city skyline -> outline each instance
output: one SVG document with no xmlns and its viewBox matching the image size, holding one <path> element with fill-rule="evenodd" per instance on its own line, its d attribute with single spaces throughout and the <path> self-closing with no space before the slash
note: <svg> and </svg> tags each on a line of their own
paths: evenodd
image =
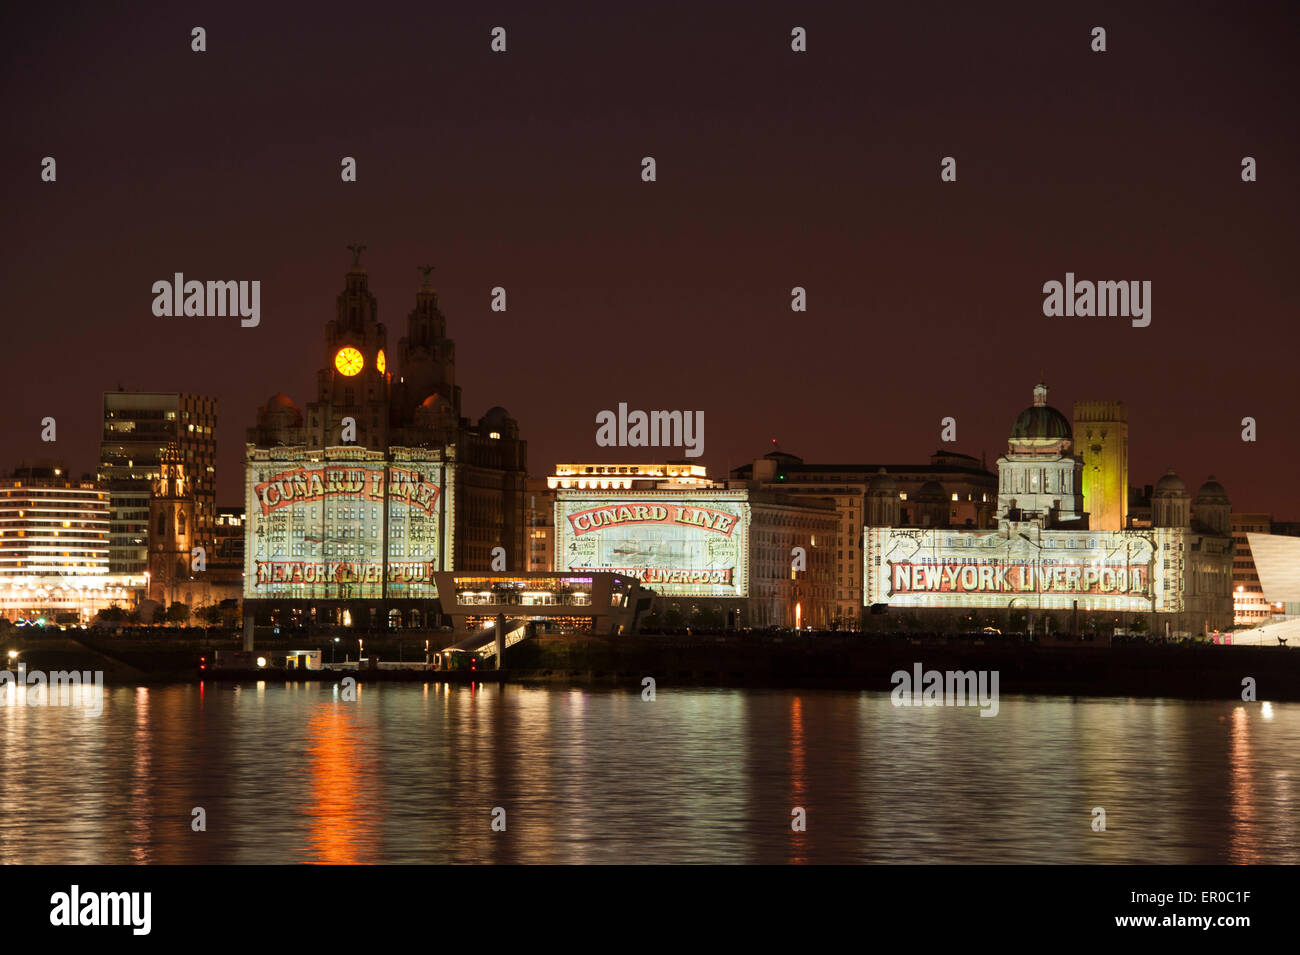
<svg viewBox="0 0 1300 955">
<path fill-rule="evenodd" d="M 497 907 L 476 893 L 434 893 L 396 866 L 889 865 L 883 917 L 944 932 L 968 926 L 1013 938 L 1165 928 L 1220 933 L 1286 925 L 1276 874 L 1300 861 L 1294 761 L 1300 746 L 1300 398 L 1292 366 L 1300 254 L 1300 18 L 1295 0 L 865 4 L 844 1 L 453 3 L 137 3 L 3 7 L 6 213 L 0 248 L 7 367 L 0 474 L 0 859 L 17 873 L 9 907 L 22 931 L 188 939 L 233 908 L 218 891 L 234 865 L 248 880 L 232 931 L 250 937 L 365 935 L 403 924 L 478 931 Z M 579 899 L 558 888 L 505 895 L 514 915 L 579 911 L 590 927 L 674 924 L 663 903 Z M 818 896 L 813 912 L 863 917 L 856 906 Z M 286 864 L 309 891 L 285 896 Z"/>
<path fill-rule="evenodd" d="M 736 22 L 720 11 L 665 8 L 636 25 L 598 7 L 579 20 L 516 7 L 491 15 L 510 25 L 508 53 L 489 51 L 491 20 L 469 11 L 381 11 L 359 24 L 340 5 L 305 29 L 287 12 L 259 9 L 254 32 L 239 5 L 205 16 L 207 52 L 189 50 L 190 13 L 159 12 L 130 34 L 135 53 L 97 85 L 82 68 L 122 26 L 111 11 L 89 9 L 74 22 L 33 10 L 21 29 L 60 36 L 27 71 L 5 64 L 17 142 L 0 159 L 24 233 L 8 230 L 2 248 L 11 315 L 9 352 L 14 368 L 47 371 L 52 389 L 15 374 L 2 384 L 12 461 L 57 455 L 78 472 L 94 472 L 100 393 L 117 388 L 211 394 L 219 400 L 218 500 L 238 501 L 244 430 L 272 393 L 307 401 L 321 360 L 320 335 L 350 260 L 345 245 L 361 242 L 383 323 L 396 331 L 415 302 L 419 264 L 432 262 L 472 420 L 499 404 L 518 418 L 537 475 L 564 460 L 621 460 L 628 450 L 598 448 L 596 414 L 612 407 L 702 409 L 708 422 L 702 463 L 719 476 L 778 445 L 808 461 L 921 460 L 940 447 L 994 460 L 1004 447 L 1006 423 L 1041 376 L 1067 414 L 1075 400 L 1125 400 L 1130 414 L 1132 485 L 1152 484 L 1171 466 L 1192 486 L 1214 474 L 1239 510 L 1298 516 L 1281 476 L 1300 468 L 1300 450 L 1288 432 L 1298 401 L 1272 356 L 1289 331 L 1296 295 L 1281 279 L 1295 259 L 1300 166 L 1289 110 L 1298 90 L 1283 53 L 1295 30 L 1281 5 L 1262 8 L 1250 26 L 1219 23 L 1212 12 L 1018 8 L 990 26 L 978 10 L 949 10 L 921 24 L 898 11 L 789 10 L 761 3 Z M 158 318 L 151 312 L 152 283 L 173 276 L 261 282 L 261 318 Z M 1151 322 L 1044 316 L 1043 285 L 1066 277 L 1151 282 Z M 194 136 L 153 136 L 158 117 L 192 116 Z M 1109 30 L 1105 54 L 1088 46 L 1094 20 Z M 808 53 L 790 52 L 793 24 L 807 27 Z M 790 312 L 792 287 L 807 289 L 808 312 Z M 58 444 L 39 440 L 44 417 L 58 420 Z M 40 159 L 58 159 L 57 182 L 41 182 Z M 1258 160 L 1258 182 L 1241 181 L 1242 156 Z M 657 182 L 641 181 L 642 157 L 657 158 Z M 957 182 L 941 182 L 941 159 L 956 157 Z M 939 441 L 944 417 L 957 418 L 957 441 Z M 340 181 L 342 158 L 356 158 L 357 182 Z M 508 291 L 508 311 L 491 311 L 492 288 Z M 1258 441 L 1240 440 L 1245 416 L 1257 419 Z"/>
<path fill-rule="evenodd" d="M 975 458 L 991 473 L 996 473 L 995 460 L 1006 451 L 1006 439 L 992 447 L 968 448 L 957 442 L 945 442 L 936 437 L 933 449 L 923 452 L 920 445 L 908 451 L 885 451 L 868 448 L 866 455 L 853 458 L 844 454 L 831 454 L 820 458 L 810 457 L 786 441 L 774 438 L 756 448 L 750 457 L 732 460 L 724 468 L 709 460 L 707 453 L 695 462 L 703 464 L 713 480 L 725 480 L 738 468 L 744 468 L 754 460 L 774 450 L 794 455 L 810 465 L 866 465 L 906 463 L 924 470 L 923 462 L 935 453 L 954 453 Z M 220 490 L 216 501 L 226 507 L 242 504 L 246 443 L 239 442 L 233 451 L 227 449 L 220 436 L 225 427 L 233 427 L 241 434 L 248 426 L 218 424 L 217 486 Z M 44 455 L 38 438 L 38 446 L 29 454 L 1 463 L 5 471 L 33 462 L 57 462 L 66 466 L 70 475 L 95 478 L 99 460 L 98 450 L 89 452 L 92 459 L 86 467 L 81 462 L 87 455 L 69 454 L 66 442 L 44 444 Z M 594 439 L 584 459 L 596 463 L 608 463 L 688 461 L 681 451 L 662 447 L 633 447 L 603 448 Z M 1279 522 L 1291 519 L 1295 508 L 1286 503 L 1279 509 L 1251 506 L 1238 500 L 1229 486 L 1234 512 L 1247 513 L 1266 512 Z M 1225 467 L 1218 472 L 1207 468 L 1202 475 L 1192 468 L 1170 465 L 1193 489 L 1212 477 L 1224 484 L 1223 474 L 1232 473 Z M 1139 492 L 1154 485 L 1169 467 L 1147 475 L 1130 467 L 1129 488 Z M 534 477 L 543 477 L 562 460 L 529 463 L 529 474 Z M 1139 461 L 1144 457 L 1138 442 L 1133 442 L 1133 457 Z M 143 389 L 125 389 L 146 394 L 167 393 L 162 389 Z M 1060 409 L 1069 416 L 1074 405 L 1061 403 Z M 229 473 L 222 470 L 222 463 L 230 465 Z M 600 427 L 593 423 L 592 434 L 596 434 Z M 470 413 L 471 422 L 480 416 Z M 222 478 L 227 473 L 234 476 Z"/>
</svg>

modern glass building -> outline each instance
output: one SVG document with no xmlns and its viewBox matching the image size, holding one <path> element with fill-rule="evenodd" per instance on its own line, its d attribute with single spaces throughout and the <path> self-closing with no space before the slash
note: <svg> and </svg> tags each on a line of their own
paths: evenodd
<svg viewBox="0 0 1300 955">
<path fill-rule="evenodd" d="M 116 574 L 143 574 L 147 567 L 149 503 L 152 482 L 158 478 L 162 456 L 170 442 L 178 445 L 194 487 L 196 505 L 194 541 L 212 551 L 215 523 L 215 478 L 217 399 L 193 394 L 116 391 L 103 394 L 103 429 L 97 477 L 110 496 L 109 572 Z"/>
</svg>

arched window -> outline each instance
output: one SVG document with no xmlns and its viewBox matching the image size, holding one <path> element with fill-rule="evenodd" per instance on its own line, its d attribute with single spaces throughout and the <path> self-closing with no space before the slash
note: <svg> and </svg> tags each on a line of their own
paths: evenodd
<svg viewBox="0 0 1300 955">
<path fill-rule="evenodd" d="M 157 527 L 157 535 L 161 538 L 165 536 L 167 532 L 166 527 L 166 512 L 164 511 L 159 513 Z"/>
</svg>

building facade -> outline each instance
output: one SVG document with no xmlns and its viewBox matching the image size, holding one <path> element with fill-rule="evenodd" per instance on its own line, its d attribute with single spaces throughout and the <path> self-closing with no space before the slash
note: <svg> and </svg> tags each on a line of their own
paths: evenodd
<svg viewBox="0 0 1300 955">
<path fill-rule="evenodd" d="M 503 408 L 492 408 L 475 424 L 461 414 L 461 387 L 456 383 L 455 352 L 426 269 L 392 365 L 386 328 L 378 319 L 378 306 L 356 248 L 333 317 L 326 325 L 315 399 L 301 409 L 285 394 L 274 395 L 259 411 L 256 425 L 249 430 L 246 459 L 244 593 L 247 608 L 309 615 L 318 622 L 370 624 L 412 616 L 411 611 L 438 595 L 433 572 L 454 569 L 489 569 L 499 557 L 511 568 L 526 564 L 525 515 L 526 446 L 516 422 Z M 424 606 L 422 618 L 438 609 Z"/>
<path fill-rule="evenodd" d="M 238 583 L 241 597 L 244 565 L 244 530 L 246 517 L 244 507 L 218 506 L 214 534 L 214 550 L 209 559 L 209 571 L 224 584 Z"/>
<path fill-rule="evenodd" d="M 1033 403 L 1015 419 L 999 469 L 997 528 L 986 531 L 899 527 L 889 501 L 893 493 L 886 475 L 879 475 L 868 497 L 878 500 L 864 533 L 865 603 L 876 611 L 883 626 L 897 626 L 900 615 L 923 627 L 967 629 L 988 626 L 1034 631 L 1137 630 L 1188 637 L 1230 628 L 1232 620 L 1232 544 L 1228 495 L 1211 476 L 1193 499 L 1178 476 L 1170 471 L 1152 488 L 1150 528 L 1092 529 L 1083 504 L 1084 458 L 1075 453 L 1073 429 L 1066 417 L 1048 404 L 1045 384 L 1034 388 Z"/>
<path fill-rule="evenodd" d="M 712 482 L 702 465 L 672 462 L 665 464 L 561 464 L 547 481 L 555 496 L 555 571 L 561 573 L 612 573 L 633 578 L 656 595 L 651 619 L 662 626 L 756 627 L 831 627 L 834 609 L 833 555 L 838 541 L 839 525 L 833 501 L 776 492 L 749 481 Z"/>
<path fill-rule="evenodd" d="M 753 481 L 766 488 L 793 495 L 832 499 L 836 505 L 839 524 L 833 567 L 835 579 L 831 625 L 834 629 L 857 630 L 863 607 L 862 535 L 869 485 L 882 469 L 893 481 L 898 512 L 894 526 L 961 526 L 981 528 L 992 526 L 996 506 L 997 476 L 985 469 L 978 458 L 939 449 L 926 464 L 905 465 L 899 464 L 807 464 L 797 456 L 776 450 L 731 472 L 734 480 Z"/>
<path fill-rule="evenodd" d="M 1260 625 L 1272 617 L 1275 608 L 1265 595 L 1249 542 L 1249 534 L 1269 534 L 1271 530 L 1271 516 L 1267 514 L 1251 513 L 1233 513 L 1231 517 L 1231 526 L 1234 543 L 1233 595 L 1234 609 L 1234 623 L 1240 627 L 1251 627 Z"/>
<path fill-rule="evenodd" d="M 208 546 L 213 538 L 215 517 L 215 472 L 217 429 L 217 403 L 215 398 L 185 393 L 136 392 L 120 391 L 103 393 L 103 428 L 97 477 L 111 495 L 109 569 L 114 574 L 143 575 L 148 565 L 149 501 L 167 446 L 176 445 L 188 469 L 196 503 L 194 535 L 197 543 Z"/>
<path fill-rule="evenodd" d="M 144 575 L 111 574 L 109 570 L 110 492 L 87 476 L 73 480 L 60 462 L 33 462 L 21 466 L 0 481 L 0 613 L 7 619 L 69 624 L 88 624 L 97 612 L 115 605 L 125 608 L 134 603 L 135 591 L 144 587 Z"/>
<path fill-rule="evenodd" d="M 499 614 L 505 616 L 510 625 L 528 624 L 535 633 L 559 632 L 619 635 L 628 634 L 634 629 L 640 594 L 639 583 L 633 578 L 607 573 L 569 575 L 544 572 L 535 573 L 497 574 L 439 572 L 436 576 L 443 608 L 457 633 L 471 633 L 494 625 Z"/>
<path fill-rule="evenodd" d="M 526 531 L 528 561 L 525 569 L 531 572 L 552 571 L 554 567 L 554 492 L 550 490 L 544 478 L 529 478 L 527 482 Z"/>
<path fill-rule="evenodd" d="M 1249 565 L 1238 568 L 1241 591 L 1233 596 L 1251 599 L 1246 606 L 1248 619 L 1241 622 L 1251 626 L 1300 619 L 1300 538 L 1293 532 L 1298 529 L 1294 523 L 1269 521 L 1263 530 L 1258 529 L 1264 522 L 1247 520 L 1233 526 L 1245 536 L 1245 553 L 1249 555 Z M 1241 515 L 1246 518 L 1254 518 L 1262 515 Z"/>
<path fill-rule="evenodd" d="M 163 609 L 182 603 L 192 613 L 242 595 L 243 563 L 233 567 L 222 559 L 223 543 L 228 556 L 230 528 L 223 523 L 223 515 L 218 512 L 208 541 L 201 544 L 199 536 L 197 489 L 190 477 L 191 469 L 179 448 L 173 442 L 164 452 L 149 502 L 147 587 L 145 596 Z"/>
</svg>

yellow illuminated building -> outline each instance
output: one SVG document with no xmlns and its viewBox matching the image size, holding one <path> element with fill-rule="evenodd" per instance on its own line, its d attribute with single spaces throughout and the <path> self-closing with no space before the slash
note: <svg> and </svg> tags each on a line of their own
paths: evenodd
<svg viewBox="0 0 1300 955">
<path fill-rule="evenodd" d="M 1074 432 L 1076 453 L 1083 459 L 1082 487 L 1084 511 L 1090 515 L 1089 526 L 1095 530 L 1123 530 L 1127 522 L 1128 474 L 1128 429 L 1126 405 L 1121 401 L 1079 401 L 1074 404 Z"/>
</svg>

